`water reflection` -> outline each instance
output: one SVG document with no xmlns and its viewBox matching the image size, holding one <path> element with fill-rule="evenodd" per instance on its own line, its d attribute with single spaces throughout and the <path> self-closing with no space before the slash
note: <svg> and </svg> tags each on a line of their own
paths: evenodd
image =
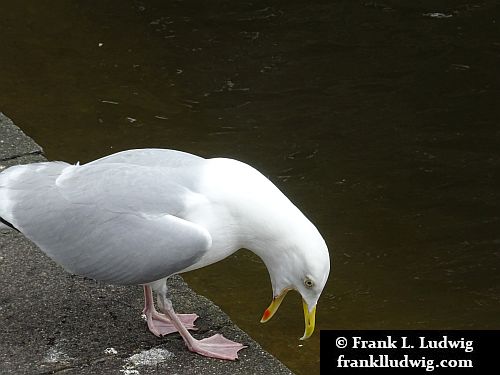
<svg viewBox="0 0 500 375">
<path fill-rule="evenodd" d="M 3 6 L 0 39 L 2 43 L 0 108 L 43 146 L 49 158 L 83 162 L 122 149 L 136 147 L 163 147 L 180 149 L 207 156 L 230 156 L 253 164 L 273 180 L 316 223 L 333 252 L 332 276 L 317 309 L 317 328 L 499 328 L 499 278 L 499 108 L 500 10 L 495 1 L 417 1 L 411 2 L 329 1 L 246 2 L 148 1 L 108 1 L 90 5 L 76 2 L 53 1 L 49 9 L 32 0 Z M 275 318 L 265 325 L 257 323 L 272 294 L 266 268 L 250 252 L 240 252 L 224 262 L 186 276 L 191 285 L 223 307 L 239 325 L 298 374 L 318 373 L 319 334 L 304 343 L 297 340 L 304 328 L 299 298 L 290 294 Z M 236 276 L 229 283 L 223 272 Z"/>
</svg>

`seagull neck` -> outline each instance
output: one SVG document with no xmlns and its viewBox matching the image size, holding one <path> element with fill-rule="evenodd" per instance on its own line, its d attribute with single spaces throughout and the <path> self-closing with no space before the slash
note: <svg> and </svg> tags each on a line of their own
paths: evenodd
<svg viewBox="0 0 500 375">
<path fill-rule="evenodd" d="M 302 213 L 275 185 L 259 172 L 246 164 L 230 159 L 210 159 L 207 164 L 204 190 L 208 196 L 209 201 L 213 203 L 212 209 L 222 208 L 223 215 L 217 214 L 216 217 L 226 216 L 224 231 L 228 237 L 236 238 L 236 245 L 250 250 L 260 257 L 268 268 L 280 263 L 284 254 L 290 254 L 292 258 L 294 250 L 300 242 L 304 241 L 313 226 Z"/>
</svg>

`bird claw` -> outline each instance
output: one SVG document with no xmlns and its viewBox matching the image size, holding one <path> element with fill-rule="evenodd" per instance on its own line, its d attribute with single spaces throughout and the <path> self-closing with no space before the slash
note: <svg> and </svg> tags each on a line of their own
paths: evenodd
<svg viewBox="0 0 500 375">
<path fill-rule="evenodd" d="M 239 343 L 231 341 L 220 334 L 215 334 L 214 336 L 200 340 L 194 340 L 189 347 L 189 350 L 198 354 L 209 357 L 214 358 L 226 360 L 234 360 L 238 359 L 237 352 L 242 349 L 248 347 Z"/>
</svg>

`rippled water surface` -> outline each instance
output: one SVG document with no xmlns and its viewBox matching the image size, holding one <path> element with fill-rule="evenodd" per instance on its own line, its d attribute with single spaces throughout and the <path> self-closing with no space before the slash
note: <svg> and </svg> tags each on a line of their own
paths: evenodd
<svg viewBox="0 0 500 375">
<path fill-rule="evenodd" d="M 83 162 L 130 147 L 160 147 L 180 149 L 204 156 L 225 156 L 247 161 L 267 175 L 316 223 L 331 248 L 333 272 L 318 306 L 317 329 L 368 328 L 500 328 L 500 69 L 500 7 L 496 1 L 250 1 L 50 1 L 50 5 L 35 0 L 3 3 L 0 25 L 0 108 L 43 147 L 48 158 Z M 291 293 L 274 319 L 264 326 L 258 322 L 271 297 L 270 280 L 263 264 L 250 252 L 241 251 L 222 263 L 185 275 L 191 286 L 220 305 L 235 322 L 298 374 L 319 374 L 319 333 L 306 342 L 297 341 L 304 330 L 300 297 Z"/>
</svg>

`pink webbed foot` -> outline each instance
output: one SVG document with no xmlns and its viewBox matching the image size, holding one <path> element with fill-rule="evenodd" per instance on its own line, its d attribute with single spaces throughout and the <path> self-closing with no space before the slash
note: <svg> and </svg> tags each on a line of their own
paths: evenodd
<svg viewBox="0 0 500 375">
<path fill-rule="evenodd" d="M 198 354 L 209 357 L 214 358 L 226 360 L 236 360 L 238 357 L 238 351 L 242 349 L 248 347 L 239 343 L 231 341 L 220 334 L 215 334 L 214 336 L 200 340 L 193 339 L 188 345 L 189 350 Z"/>
<path fill-rule="evenodd" d="M 211 337 L 200 340 L 195 339 L 187 329 L 194 329 L 194 321 L 198 316 L 194 314 L 176 314 L 172 306 L 171 301 L 166 298 L 166 290 L 159 289 L 158 296 L 159 304 L 163 311 L 166 315 L 160 314 L 155 310 L 152 297 L 151 286 L 144 285 L 145 303 L 144 313 L 146 317 L 150 331 L 158 336 L 178 331 L 186 344 L 189 350 L 204 356 L 209 357 L 226 360 L 234 360 L 238 358 L 238 351 L 246 347 L 240 343 L 234 342 L 224 337 L 220 333 Z"/>
<path fill-rule="evenodd" d="M 159 313 L 155 308 L 153 300 L 151 287 L 147 285 L 144 285 L 145 305 L 143 312 L 150 332 L 159 337 L 165 335 L 176 332 L 178 332 L 178 329 L 171 319 L 164 314 Z M 177 323 L 181 325 L 178 327 L 183 327 L 187 330 L 194 330 L 198 329 L 194 326 L 194 322 L 199 316 L 195 314 L 174 314 L 174 317 L 176 317 Z"/>
<path fill-rule="evenodd" d="M 146 318 L 149 330 L 153 334 L 158 337 L 170 334 L 178 331 L 176 327 L 168 317 L 155 311 L 150 314 L 146 314 Z M 197 330 L 194 324 L 195 320 L 199 317 L 195 314 L 176 314 L 182 324 L 186 329 L 191 330 Z"/>
</svg>

